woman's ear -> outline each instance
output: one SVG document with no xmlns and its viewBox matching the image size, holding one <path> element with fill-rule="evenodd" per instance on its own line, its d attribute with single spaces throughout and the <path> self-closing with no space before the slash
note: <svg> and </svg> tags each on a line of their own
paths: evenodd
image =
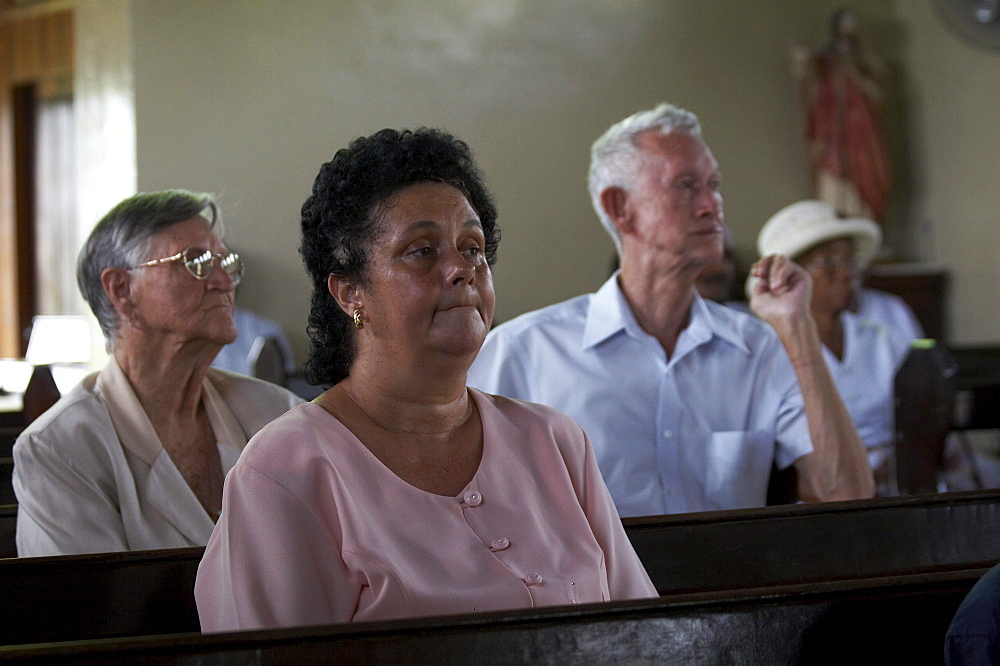
<svg viewBox="0 0 1000 666">
<path fill-rule="evenodd" d="M 136 306 L 132 291 L 132 286 L 129 280 L 127 271 L 117 268 L 105 268 L 100 275 L 102 286 L 113 306 L 124 320 L 128 320 L 134 313 Z"/>
<path fill-rule="evenodd" d="M 331 295 L 341 308 L 349 317 L 353 317 L 354 310 L 362 308 L 362 302 L 360 293 L 360 289 L 356 283 L 339 277 L 331 273 L 328 277 L 328 289 Z"/>
<path fill-rule="evenodd" d="M 601 191 L 599 199 L 603 209 L 618 231 L 620 235 L 626 235 L 632 228 L 631 221 L 632 217 L 629 204 L 627 191 L 620 186 L 610 186 Z"/>
</svg>

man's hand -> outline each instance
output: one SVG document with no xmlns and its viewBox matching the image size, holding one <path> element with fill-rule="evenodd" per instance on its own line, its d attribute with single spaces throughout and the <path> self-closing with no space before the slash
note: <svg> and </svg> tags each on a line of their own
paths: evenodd
<svg viewBox="0 0 1000 666">
<path fill-rule="evenodd" d="M 756 262 L 751 268 L 750 275 L 755 278 L 752 288 L 750 306 L 752 311 L 763 320 L 770 324 L 781 334 L 783 328 L 789 325 L 795 320 L 809 314 L 812 289 L 811 278 L 806 270 L 791 260 L 781 255 L 771 255 Z"/>
<path fill-rule="evenodd" d="M 822 345 L 810 308 L 812 282 L 808 272 L 784 256 L 772 255 L 757 262 L 751 269 L 751 274 L 756 280 L 751 291 L 751 310 L 774 328 L 791 361 L 800 386 L 814 451 L 798 459 L 795 463 L 799 479 L 799 497 L 805 501 L 826 501 L 872 497 L 875 490 L 874 480 L 865 450 L 833 380 L 822 354 Z"/>
</svg>

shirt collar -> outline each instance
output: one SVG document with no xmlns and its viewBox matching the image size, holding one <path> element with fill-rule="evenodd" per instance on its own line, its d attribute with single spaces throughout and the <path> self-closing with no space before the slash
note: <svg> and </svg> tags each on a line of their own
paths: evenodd
<svg viewBox="0 0 1000 666">
<path fill-rule="evenodd" d="M 108 411 L 123 446 L 151 466 L 163 449 L 162 445 L 149 418 L 141 404 L 124 372 L 117 363 L 115 357 L 111 355 L 106 366 L 97 377 L 97 388 Z M 202 385 L 202 398 L 210 424 L 218 443 L 242 450 L 247 440 L 235 416 L 221 397 L 216 387 L 206 377 Z"/>
<path fill-rule="evenodd" d="M 584 350 L 595 346 L 623 330 L 632 335 L 637 331 L 642 332 L 618 284 L 619 271 L 616 271 L 592 297 L 588 309 L 586 322 L 581 345 Z"/>
<path fill-rule="evenodd" d="M 738 314 L 724 309 L 726 306 L 715 304 L 710 305 L 700 295 L 696 294 L 691 310 L 691 320 L 681 337 L 680 343 L 684 343 L 684 338 L 689 336 L 693 347 L 708 341 L 715 336 L 739 349 L 749 356 L 751 352 L 740 332 L 742 316 L 725 316 L 725 314 Z M 678 352 L 682 351 L 679 344 Z"/>
<path fill-rule="evenodd" d="M 619 272 L 617 270 L 591 298 L 581 345 L 584 350 L 593 347 L 622 331 L 635 338 L 650 338 L 649 334 L 641 329 L 618 283 Z M 697 293 L 691 308 L 691 318 L 687 327 L 682 333 L 674 357 L 679 357 L 687 350 L 707 342 L 715 335 L 750 355 L 750 350 L 740 334 L 739 317 L 726 317 L 714 311 Z"/>
</svg>

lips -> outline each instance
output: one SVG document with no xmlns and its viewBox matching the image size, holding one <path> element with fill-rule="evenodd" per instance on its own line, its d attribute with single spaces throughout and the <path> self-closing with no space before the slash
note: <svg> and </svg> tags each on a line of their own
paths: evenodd
<svg viewBox="0 0 1000 666">
<path fill-rule="evenodd" d="M 723 227 L 720 225 L 714 225 L 705 229 L 697 230 L 694 233 L 698 235 L 706 235 L 719 234 L 723 233 Z"/>
</svg>

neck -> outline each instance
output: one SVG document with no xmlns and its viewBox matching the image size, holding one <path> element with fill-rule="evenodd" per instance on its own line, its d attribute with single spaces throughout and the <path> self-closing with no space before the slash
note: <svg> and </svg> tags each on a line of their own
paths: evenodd
<svg viewBox="0 0 1000 666">
<path fill-rule="evenodd" d="M 396 434 L 423 435 L 447 435 L 466 423 L 471 415 L 472 405 L 465 390 L 460 397 L 450 400 L 441 400 L 434 396 L 414 396 L 376 389 L 370 384 L 352 374 L 340 384 L 349 399 L 373 422 L 385 431 Z"/>
<path fill-rule="evenodd" d="M 194 349 L 186 345 L 163 345 L 133 340 L 119 340 L 113 352 L 116 361 L 128 379 L 140 402 L 148 414 L 195 414 L 200 404 L 203 380 L 219 348 L 215 346 Z"/>
<path fill-rule="evenodd" d="M 811 309 L 812 315 L 816 325 L 818 334 L 823 345 L 832 352 L 839 358 L 842 356 L 843 344 L 843 327 L 840 318 L 840 314 L 824 310 Z"/>
<path fill-rule="evenodd" d="M 641 328 L 660 342 L 668 356 L 672 354 L 678 338 L 690 320 L 690 310 L 695 297 L 695 281 L 701 268 L 677 265 L 659 269 L 653 265 L 623 260 L 618 282 Z"/>
<path fill-rule="evenodd" d="M 350 400 L 375 423 L 388 432 L 416 434 L 447 434 L 466 422 L 470 416 L 472 407 L 465 384 L 465 372 L 415 374 L 404 372 L 389 363 L 368 363 L 358 360 L 352 366 L 350 375 L 340 385 Z"/>
</svg>

